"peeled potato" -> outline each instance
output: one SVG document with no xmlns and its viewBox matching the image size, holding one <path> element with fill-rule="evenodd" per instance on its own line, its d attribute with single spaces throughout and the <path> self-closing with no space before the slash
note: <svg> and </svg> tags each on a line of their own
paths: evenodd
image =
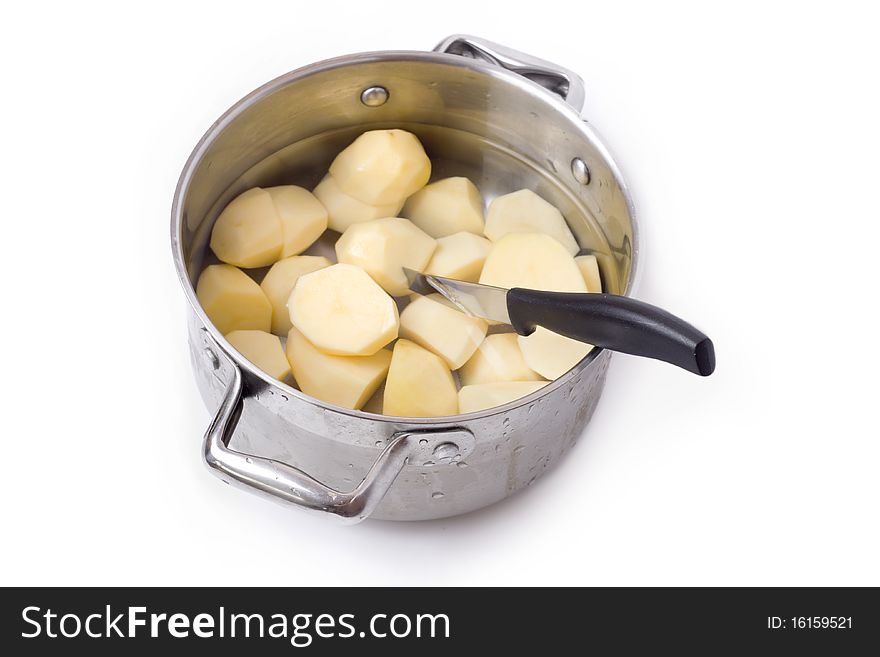
<svg viewBox="0 0 880 657">
<path fill-rule="evenodd" d="M 257 367 L 276 379 L 282 380 L 290 374 L 291 370 L 279 337 L 259 330 L 237 330 L 224 335 L 230 344 Z"/>
<path fill-rule="evenodd" d="M 351 225 L 336 242 L 336 251 L 339 262 L 357 266 L 365 271 L 390 294 L 394 296 L 402 296 L 408 293 L 408 283 L 402 270 L 404 266 L 417 271 L 423 271 L 431 258 L 436 244 L 435 240 L 426 234 L 409 221 L 401 218 L 384 218 Z"/>
<path fill-rule="evenodd" d="M 223 335 L 236 330 L 251 329 L 268 332 L 271 326 L 272 306 L 259 285 L 246 274 L 236 267 L 224 264 L 207 266 L 200 276 L 196 290 L 198 300 L 210 320 Z"/>
<path fill-rule="evenodd" d="M 287 304 L 292 291 L 300 276 L 333 265 L 329 259 L 319 256 L 291 256 L 275 263 L 270 269 L 260 285 L 272 306 L 272 320 L 271 331 L 277 335 L 286 336 L 292 326 Z"/>
<path fill-rule="evenodd" d="M 329 216 L 328 227 L 333 230 L 342 233 L 352 224 L 387 217 L 397 216 L 403 204 L 403 200 L 385 205 L 370 205 L 344 193 L 332 176 L 328 174 L 324 178 L 312 192 L 326 209 Z"/>
<path fill-rule="evenodd" d="M 395 343 L 384 394 L 383 411 L 386 415 L 422 417 L 453 415 L 458 413 L 458 400 L 456 386 L 451 373 L 445 362 L 437 355 L 406 339 L 400 339 Z"/>
<path fill-rule="evenodd" d="M 359 136 L 355 141 L 336 156 L 328 170 L 344 193 L 370 205 L 391 205 L 402 201 L 425 185 L 430 178 L 431 163 L 418 139 L 411 133 L 397 129 L 368 131 Z"/>
<path fill-rule="evenodd" d="M 399 322 L 397 308 L 393 300 L 362 270 L 349 264 L 338 264 L 300 276 L 289 298 L 288 305 L 292 325 L 302 332 L 311 343 L 327 354 L 364 356 L 373 354 L 397 337 Z"/>
<path fill-rule="evenodd" d="M 479 282 L 485 284 L 506 288 L 518 287 L 537 290 L 572 292 L 586 292 L 587 288 L 582 275 L 573 258 L 558 241 L 544 234 L 536 233 L 509 233 L 495 243 L 486 260 Z"/>
<path fill-rule="evenodd" d="M 555 380 L 567 372 L 584 358 L 592 350 L 593 346 L 589 344 L 580 342 L 553 332 L 542 327 L 538 327 L 530 336 L 518 336 L 518 343 L 526 365 L 546 379 Z"/>
<path fill-rule="evenodd" d="M 469 232 L 459 232 L 454 234 L 438 238 L 436 242 L 436 248 L 426 268 L 424 273 L 472 282 L 477 282 L 488 254 L 492 247 L 492 243 L 482 237 Z"/>
<path fill-rule="evenodd" d="M 328 228 L 328 213 L 320 201 L 310 192 L 304 188 L 292 185 L 286 185 L 266 189 L 273 201 L 282 226 L 283 243 L 280 257 L 284 258 L 302 253 Z"/>
<path fill-rule="evenodd" d="M 471 357 L 486 335 L 487 323 L 482 319 L 468 316 L 461 312 L 423 296 L 415 296 L 400 315 L 400 336 L 408 339 L 428 349 L 443 358 L 451 369 L 458 369 Z"/>
<path fill-rule="evenodd" d="M 271 196 L 265 189 L 253 188 L 244 192 L 230 202 L 221 213 L 213 226 L 210 247 L 221 261 L 240 267 L 252 268 L 270 265 L 280 258 L 284 244 L 284 237 L 282 223 Z"/>
<path fill-rule="evenodd" d="M 459 408 L 459 413 L 468 413 L 495 407 L 528 395 L 545 386 L 549 382 L 543 381 L 509 381 L 503 382 L 487 383 L 463 386 L 458 394 Z"/>
<path fill-rule="evenodd" d="M 428 185 L 408 198 L 404 206 L 403 215 L 408 218 L 427 234 L 435 238 L 440 238 L 460 232 L 469 232 L 479 235 L 483 234 L 483 203 L 479 191 L 469 179 L 462 177 L 453 177 L 437 181 Z"/>
<path fill-rule="evenodd" d="M 523 189 L 496 198 L 490 203 L 486 217 L 485 234 L 493 241 L 497 241 L 509 233 L 543 233 L 557 240 L 573 257 L 580 249 L 563 216 L 558 209 L 530 190 Z"/>
<path fill-rule="evenodd" d="M 588 291 L 594 293 L 602 293 L 602 285 L 597 260 L 595 255 L 584 255 L 575 257 L 575 262 L 580 270 L 584 279 Z"/>
<path fill-rule="evenodd" d="M 389 350 L 381 349 L 371 356 L 337 356 L 325 354 L 314 346 L 296 328 L 292 328 L 288 335 L 286 353 L 295 379 L 301 391 L 320 400 L 351 409 L 360 409 L 379 387 L 388 371 L 392 356 Z"/>
<path fill-rule="evenodd" d="M 537 373 L 527 366 L 518 344 L 517 335 L 512 333 L 488 335 L 471 357 L 458 372 L 462 386 L 470 386 L 478 384 L 512 381 L 536 381 L 542 379 Z"/>
</svg>

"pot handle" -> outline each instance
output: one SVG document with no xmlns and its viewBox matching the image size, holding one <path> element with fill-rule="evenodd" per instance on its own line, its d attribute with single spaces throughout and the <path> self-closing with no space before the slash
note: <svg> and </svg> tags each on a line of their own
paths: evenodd
<svg viewBox="0 0 880 657">
<path fill-rule="evenodd" d="M 268 458 L 242 453 L 230 448 L 229 443 L 241 415 L 244 398 L 244 388 L 241 370 L 221 348 L 208 348 L 214 360 L 218 354 L 227 361 L 231 374 L 223 399 L 204 437 L 203 458 L 211 472 L 227 483 L 281 502 L 308 510 L 332 514 L 350 524 L 362 521 L 375 510 L 407 463 L 418 465 L 455 462 L 473 450 L 474 438 L 468 430 L 460 427 L 436 428 L 429 431 L 401 431 L 394 434 L 358 486 L 349 492 L 339 491 L 322 483 L 296 467 Z"/>
<path fill-rule="evenodd" d="M 458 34 L 447 37 L 434 48 L 435 52 L 453 54 L 485 61 L 521 75 L 535 82 L 560 97 L 578 112 L 582 111 L 585 98 L 585 90 L 582 78 L 572 71 L 552 63 L 478 37 Z"/>
</svg>

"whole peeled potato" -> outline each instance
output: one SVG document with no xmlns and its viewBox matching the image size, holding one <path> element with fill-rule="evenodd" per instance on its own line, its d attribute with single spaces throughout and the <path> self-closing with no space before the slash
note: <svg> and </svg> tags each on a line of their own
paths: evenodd
<svg viewBox="0 0 880 657">
<path fill-rule="evenodd" d="M 418 271 L 424 271 L 436 248 L 436 241 L 406 219 L 391 217 L 351 225 L 339 239 L 335 246 L 338 262 L 358 266 L 365 271 L 392 296 L 401 296 L 408 294 L 408 282 L 404 274 L 403 267 Z"/>
<path fill-rule="evenodd" d="M 561 212 L 554 206 L 529 189 L 523 189 L 512 193 L 497 197 L 490 204 L 486 215 L 485 234 L 491 241 L 497 241 L 509 233 L 543 233 L 555 239 L 573 256 L 578 252 L 579 247 Z"/>
<path fill-rule="evenodd" d="M 331 175 L 344 193 L 354 197 L 364 203 L 375 206 L 398 204 L 424 186 L 430 178 L 431 163 L 417 137 L 402 129 L 368 131 L 359 136 L 354 142 L 337 155 L 329 169 Z"/>
<path fill-rule="evenodd" d="M 213 226 L 210 244 L 210 248 L 221 261 L 238 267 L 253 268 L 271 265 L 280 258 L 285 243 L 283 226 L 272 197 L 265 189 L 253 188 L 244 192 L 231 201 L 221 213 Z"/>
<path fill-rule="evenodd" d="M 451 177 L 431 183 L 414 194 L 407 200 L 402 213 L 425 232 L 436 239 L 461 232 L 468 232 L 481 235 L 483 231 L 483 201 L 477 188 L 467 177 Z"/>
</svg>

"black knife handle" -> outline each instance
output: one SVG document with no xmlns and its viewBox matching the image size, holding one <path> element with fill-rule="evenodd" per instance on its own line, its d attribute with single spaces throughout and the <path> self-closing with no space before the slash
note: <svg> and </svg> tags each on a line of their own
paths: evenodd
<svg viewBox="0 0 880 657">
<path fill-rule="evenodd" d="M 507 304 L 512 326 L 520 335 L 530 335 L 538 325 L 573 339 L 619 352 L 661 360 L 703 376 L 709 376 L 715 369 L 715 357 L 713 344 L 707 336 L 688 323 L 666 311 L 646 303 L 627 297 L 608 294 L 546 292 L 513 287 L 507 294 Z"/>
</svg>

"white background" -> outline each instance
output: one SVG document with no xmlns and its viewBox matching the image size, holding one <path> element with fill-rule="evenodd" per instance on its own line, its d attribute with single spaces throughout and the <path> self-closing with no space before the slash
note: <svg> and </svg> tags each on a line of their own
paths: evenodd
<svg viewBox="0 0 880 657">
<path fill-rule="evenodd" d="M 0 163 L 2 169 L 3 369 L 0 584 L 603 584 L 880 585 L 877 274 L 880 143 L 876 19 L 855 3 L 733 3 L 711 9 L 703 3 L 513 2 L 411 2 L 237 2 L 96 5 L 16 3 L 4 12 Z M 617 356 L 601 404 L 583 439 L 558 469 L 512 500 L 462 518 L 415 524 L 372 522 L 348 528 L 262 501 L 219 483 L 200 463 L 199 440 L 209 420 L 188 367 L 184 300 L 172 267 L 167 222 L 178 172 L 198 138 L 228 106 L 260 84 L 297 66 L 339 54 L 379 49 L 426 49 L 457 31 L 480 35 L 578 70 L 587 84 L 585 115 L 605 137 L 634 191 L 644 240 L 641 298 L 668 308 L 704 327 L 717 344 L 718 373 L 706 380 L 657 363 Z"/>
</svg>

